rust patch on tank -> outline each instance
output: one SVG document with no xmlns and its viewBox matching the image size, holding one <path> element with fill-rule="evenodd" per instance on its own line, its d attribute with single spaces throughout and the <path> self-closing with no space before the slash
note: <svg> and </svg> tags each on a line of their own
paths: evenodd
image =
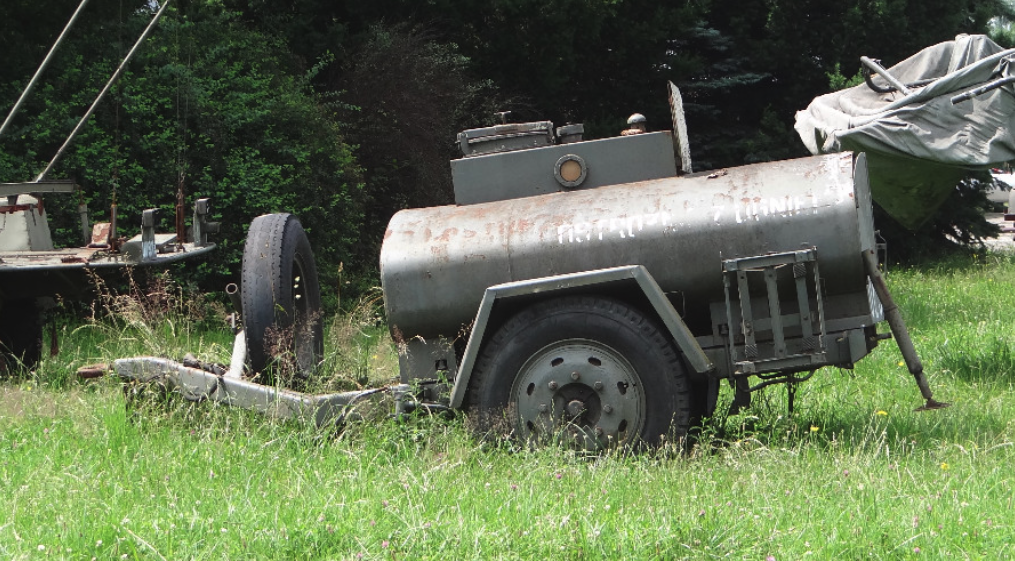
<svg viewBox="0 0 1015 561">
<path fill-rule="evenodd" d="M 532 228 L 535 224 L 532 220 L 521 218 L 511 223 L 511 231 L 518 233 L 524 233 Z"/>
<path fill-rule="evenodd" d="M 442 243 L 449 243 L 452 237 L 457 235 L 459 231 L 456 227 L 451 227 L 445 229 L 435 240 Z"/>
</svg>

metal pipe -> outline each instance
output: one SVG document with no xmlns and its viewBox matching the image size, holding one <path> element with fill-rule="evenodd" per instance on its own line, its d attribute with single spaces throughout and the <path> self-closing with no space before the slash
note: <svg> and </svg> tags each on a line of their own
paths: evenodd
<svg viewBox="0 0 1015 561">
<path fill-rule="evenodd" d="M 89 0 L 82 0 L 78 7 L 51 48 L 17 101 L 0 127 L 0 136 L 2 136 L 25 100 L 33 89 L 38 79 L 47 67 L 53 55 L 85 6 Z"/>
<path fill-rule="evenodd" d="M 242 303 L 239 292 L 239 287 L 237 283 L 230 282 L 225 286 L 225 291 L 230 300 L 235 312 L 238 317 L 242 318 Z"/>
<path fill-rule="evenodd" d="M 863 250 L 862 255 L 865 267 L 877 295 L 883 305 L 885 317 L 889 325 L 910 372 L 914 377 L 922 395 L 926 401 L 924 406 L 918 407 L 917 411 L 936 409 L 947 407 L 951 404 L 934 400 L 921 363 L 898 307 L 891 296 L 886 283 L 878 268 L 876 256 L 873 250 Z"/>
<path fill-rule="evenodd" d="M 113 201 L 110 206 L 110 226 L 107 240 L 108 245 L 111 251 L 115 252 L 119 251 L 119 241 L 117 229 L 118 225 L 118 214 L 117 205 L 115 197 L 115 190 Z"/>
<path fill-rule="evenodd" d="M 193 401 L 207 400 L 260 412 L 279 419 L 302 418 L 313 420 L 318 427 L 332 426 L 345 420 L 349 414 L 351 406 L 365 397 L 388 391 L 397 397 L 410 391 L 410 386 L 403 385 L 329 394 L 307 394 L 227 376 L 223 376 L 166 359 L 151 357 L 130 358 L 114 361 L 113 369 L 124 380 L 158 384 L 171 391 L 177 392 L 186 399 Z"/>
<path fill-rule="evenodd" d="M 44 170 L 36 177 L 35 182 L 42 181 L 48 174 L 84 125 L 109 90 L 122 74 L 131 58 L 153 29 L 171 0 L 166 0 L 126 56 L 116 71 L 100 92 L 92 104 Z"/>
<path fill-rule="evenodd" d="M 242 378 L 247 354 L 246 352 L 245 333 L 241 328 L 236 333 L 232 350 L 230 365 L 228 370 L 224 376 L 231 378 Z"/>
<path fill-rule="evenodd" d="M 958 104 L 975 97 L 1008 84 L 1015 83 L 1015 76 L 1008 76 L 993 81 L 953 97 L 950 100 L 952 104 Z"/>
<path fill-rule="evenodd" d="M 79 216 L 83 241 L 85 245 L 91 243 L 91 229 L 88 208 L 86 204 L 82 199 L 78 207 Z"/>
<path fill-rule="evenodd" d="M 910 95 L 911 90 L 904 84 L 891 75 L 888 71 L 875 61 L 863 55 L 860 60 L 867 67 L 878 74 L 904 95 Z"/>
</svg>

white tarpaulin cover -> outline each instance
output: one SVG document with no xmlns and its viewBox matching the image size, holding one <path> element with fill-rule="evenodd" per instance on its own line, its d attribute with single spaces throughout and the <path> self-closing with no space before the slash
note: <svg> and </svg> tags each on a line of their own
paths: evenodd
<svg viewBox="0 0 1015 561">
<path fill-rule="evenodd" d="M 888 69 L 888 73 L 903 84 L 913 84 L 908 95 L 898 91 L 879 93 L 865 84 L 818 97 L 803 111 L 797 112 L 795 128 L 806 146 L 814 154 L 845 151 L 866 152 L 868 157 L 872 195 L 879 204 L 902 224 L 914 230 L 922 224 L 970 169 L 982 169 L 1015 159 L 1015 90 L 1011 83 L 954 104 L 953 97 L 988 83 L 1014 75 L 1015 49 L 1005 50 L 983 35 L 960 35 L 956 39 L 929 47 Z M 883 78 L 876 76 L 872 80 L 877 84 L 888 86 Z"/>
</svg>

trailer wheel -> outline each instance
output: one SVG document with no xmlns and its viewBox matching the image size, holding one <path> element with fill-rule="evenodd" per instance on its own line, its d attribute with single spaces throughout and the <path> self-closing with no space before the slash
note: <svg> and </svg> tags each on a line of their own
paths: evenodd
<svg viewBox="0 0 1015 561">
<path fill-rule="evenodd" d="M 579 449 L 594 450 L 618 446 L 657 445 L 670 438 L 681 439 L 688 431 L 691 412 L 688 382 L 679 353 L 668 337 L 644 314 L 620 301 L 579 295 L 557 299 L 530 307 L 507 321 L 490 340 L 478 358 L 470 386 L 470 422 L 481 435 L 509 434 L 526 443 L 566 442 Z"/>
<path fill-rule="evenodd" d="M 286 386 L 299 384 L 307 380 L 320 362 L 323 352 L 323 332 L 321 322 L 321 302 L 318 278 L 312 251 L 304 230 L 295 216 L 283 213 L 258 216 L 251 222 L 245 245 L 242 260 L 241 297 L 242 314 L 249 365 L 254 372 L 265 374 L 269 381 Z"/>
<path fill-rule="evenodd" d="M 701 425 L 704 419 L 714 415 L 716 404 L 715 398 L 718 391 L 718 381 L 714 379 L 699 380 L 689 381 L 689 391 L 691 398 L 691 428 Z"/>
<path fill-rule="evenodd" d="M 0 311 L 0 346 L 2 366 L 1 374 L 7 373 L 18 365 L 22 365 L 29 369 L 33 368 L 41 358 L 43 335 L 42 313 L 35 298 L 21 298 L 4 302 Z"/>
</svg>

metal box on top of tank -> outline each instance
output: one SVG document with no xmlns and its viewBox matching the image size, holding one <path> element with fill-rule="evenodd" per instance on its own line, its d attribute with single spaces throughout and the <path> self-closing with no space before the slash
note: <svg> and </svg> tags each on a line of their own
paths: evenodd
<svg viewBox="0 0 1015 561">
<path fill-rule="evenodd" d="M 456 203 L 462 205 L 514 199 L 550 193 L 588 189 L 617 184 L 624 184 L 676 176 L 677 168 L 672 135 L 666 131 L 574 143 L 545 146 L 536 148 L 492 151 L 451 161 Z"/>
</svg>

